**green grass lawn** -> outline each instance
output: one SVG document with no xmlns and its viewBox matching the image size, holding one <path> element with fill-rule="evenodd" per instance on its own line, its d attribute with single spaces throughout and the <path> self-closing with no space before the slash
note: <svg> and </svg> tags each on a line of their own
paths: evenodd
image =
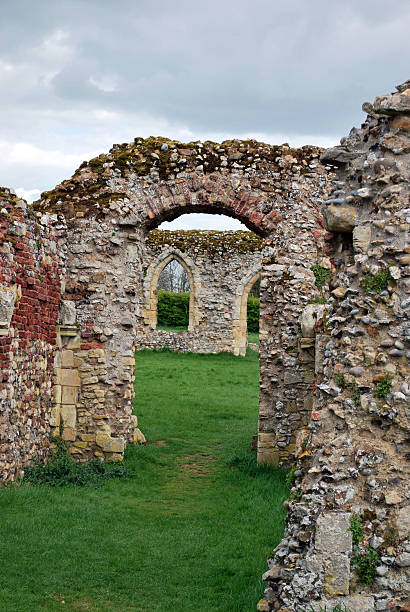
<svg viewBox="0 0 410 612">
<path fill-rule="evenodd" d="M 248 342 L 256 344 L 259 344 L 259 332 L 248 332 Z"/>
<path fill-rule="evenodd" d="M 136 355 L 136 403 L 140 426 L 150 442 L 148 446 L 128 448 L 126 463 L 137 474 L 133 479 L 110 481 L 100 489 L 67 487 L 54 489 L 43 486 L 12 486 L 0 490 L 0 610 L 6 612 L 52 612 L 60 610 L 102 612 L 159 611 L 168 612 L 253 611 L 264 589 L 259 577 L 266 568 L 266 558 L 282 537 L 284 525 L 283 501 L 289 493 L 282 473 L 256 467 L 250 447 L 251 435 L 256 432 L 258 392 L 258 355 L 250 350 L 245 359 L 228 355 L 198 355 L 143 351 Z"/>
<path fill-rule="evenodd" d="M 173 326 L 158 324 L 157 327 L 158 330 L 162 330 L 166 331 L 177 332 L 188 330 L 188 326 Z"/>
</svg>

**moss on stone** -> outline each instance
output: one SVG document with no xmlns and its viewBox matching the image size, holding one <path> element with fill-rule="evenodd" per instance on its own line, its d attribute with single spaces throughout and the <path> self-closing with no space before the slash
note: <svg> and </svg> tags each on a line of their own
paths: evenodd
<svg viewBox="0 0 410 612">
<path fill-rule="evenodd" d="M 286 145 L 270 145 L 252 140 L 228 140 L 219 144 L 209 141 L 203 143 L 197 142 L 183 143 L 166 138 L 151 136 L 147 138 L 135 138 L 133 142 L 113 145 L 108 154 L 102 154 L 80 165 L 71 179 L 63 182 L 54 189 L 41 194 L 41 200 L 33 204 L 36 210 L 52 212 L 63 212 L 69 217 L 76 211 L 83 210 L 87 215 L 102 214 L 97 205 L 100 196 L 106 201 L 110 202 L 110 191 L 109 180 L 118 176 L 125 178 L 129 175 L 149 178 L 153 176 L 163 180 L 174 178 L 179 171 L 192 172 L 200 165 L 205 175 L 223 169 L 225 172 L 240 167 L 247 172 L 289 173 L 286 169 L 290 167 L 292 173 L 296 172 L 303 174 L 309 171 L 310 162 L 318 159 L 323 150 L 318 147 L 306 146 L 295 150 Z"/>
<path fill-rule="evenodd" d="M 233 251 L 240 253 L 250 253 L 262 250 L 264 247 L 265 241 L 252 232 L 243 230 L 235 231 L 199 230 L 178 230 L 174 231 L 166 230 L 152 230 L 148 235 L 148 243 L 152 248 L 168 246 L 176 248 L 183 252 L 194 249 L 208 253 Z"/>
</svg>

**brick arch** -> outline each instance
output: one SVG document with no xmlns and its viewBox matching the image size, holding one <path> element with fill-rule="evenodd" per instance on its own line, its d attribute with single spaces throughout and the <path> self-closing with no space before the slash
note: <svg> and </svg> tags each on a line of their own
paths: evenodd
<svg viewBox="0 0 410 612">
<path fill-rule="evenodd" d="M 145 197 L 139 204 L 143 209 L 143 227 L 148 231 L 156 228 L 164 221 L 170 221 L 184 214 L 193 213 L 220 214 L 234 218 L 243 223 L 246 227 L 260 236 L 265 237 L 275 232 L 278 224 L 283 218 L 279 211 L 275 209 L 274 199 L 253 190 L 247 185 L 239 186 L 239 191 L 233 187 L 231 177 L 215 173 L 214 175 L 206 176 L 201 179 L 187 178 L 174 189 L 163 184 L 151 185 L 149 197 Z"/>
<path fill-rule="evenodd" d="M 190 257 L 178 249 L 172 248 L 167 248 L 152 262 L 147 270 L 144 281 L 144 308 L 142 313 L 145 323 L 155 328 L 157 325 L 157 291 L 159 276 L 164 269 L 171 261 L 176 260 L 184 268 L 187 273 L 190 285 L 189 321 L 188 330 L 193 330 L 199 319 L 199 301 L 198 290 L 200 282 L 197 270 L 195 264 Z"/>
</svg>

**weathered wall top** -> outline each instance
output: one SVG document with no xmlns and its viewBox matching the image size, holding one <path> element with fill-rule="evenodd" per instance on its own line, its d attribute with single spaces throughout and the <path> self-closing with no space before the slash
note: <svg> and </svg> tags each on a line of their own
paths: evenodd
<svg viewBox="0 0 410 612">
<path fill-rule="evenodd" d="M 209 142 L 181 143 L 163 138 L 150 138 L 144 139 L 137 138 L 130 144 L 114 145 L 108 154 L 103 154 L 81 165 L 70 180 L 64 181 L 54 189 L 42 194 L 42 199 L 34 204 L 34 208 L 42 211 L 63 213 L 68 220 L 74 217 L 94 217 L 101 219 L 114 213 L 121 217 L 124 225 L 133 213 L 135 200 L 139 200 L 139 210 L 142 201 L 146 201 L 146 219 L 141 218 L 137 220 L 155 228 L 162 220 L 174 218 L 180 214 L 179 207 L 169 206 L 159 211 L 155 211 L 155 202 L 171 195 L 175 196 L 176 188 L 171 186 L 191 179 L 199 183 L 191 186 L 190 191 L 200 192 L 194 200 L 187 193 L 186 212 L 213 212 L 221 212 L 241 219 L 251 229 L 257 229 L 260 233 L 269 234 L 275 229 L 272 218 L 257 222 L 251 218 L 271 211 L 272 206 L 259 197 L 252 198 L 252 190 L 264 190 L 271 200 L 289 192 L 293 181 L 299 181 L 301 176 L 320 173 L 318 160 L 323 149 L 307 146 L 294 150 L 287 145 L 273 146 L 251 140 L 247 141 L 226 141 L 220 144 Z M 243 177 L 238 187 L 242 197 L 246 193 L 248 198 L 244 202 L 236 195 L 230 206 L 226 206 L 226 189 L 210 202 L 207 196 L 212 190 L 210 183 L 213 176 L 234 175 L 238 173 Z M 166 182 L 167 188 L 160 198 L 152 189 L 155 183 Z M 230 185 L 230 191 L 236 191 L 235 185 Z M 247 204 L 246 210 L 238 210 Z M 249 180 L 245 186 L 243 178 Z M 249 209 L 249 198 L 252 202 Z"/>
<path fill-rule="evenodd" d="M 261 251 L 264 247 L 264 240 L 252 232 L 239 230 L 237 231 L 196 230 L 153 230 L 148 234 L 147 243 L 153 249 L 161 248 L 165 246 L 173 247 L 183 252 L 192 250 L 209 253 L 226 253 L 230 252 L 239 253 L 250 253 Z"/>
</svg>

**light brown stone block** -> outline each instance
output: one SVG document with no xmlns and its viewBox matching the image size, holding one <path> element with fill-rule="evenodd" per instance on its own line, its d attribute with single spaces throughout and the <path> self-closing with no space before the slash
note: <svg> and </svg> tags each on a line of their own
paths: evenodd
<svg viewBox="0 0 410 612">
<path fill-rule="evenodd" d="M 125 441 L 121 438 L 112 438 L 109 434 L 105 433 L 97 433 L 96 438 L 96 444 L 103 449 L 104 453 L 123 453 L 125 446 Z"/>
<path fill-rule="evenodd" d="M 60 423 L 60 418 L 61 404 L 56 404 L 58 405 L 54 406 L 51 412 L 49 422 L 51 427 L 58 427 Z"/>
<path fill-rule="evenodd" d="M 105 456 L 105 460 L 111 462 L 118 462 L 123 461 L 123 455 L 119 453 L 106 453 Z"/>
<path fill-rule="evenodd" d="M 95 358 L 104 357 L 105 355 L 105 353 L 104 349 L 99 349 L 91 349 L 88 351 L 88 355 L 90 358 L 97 357 Z"/>
<path fill-rule="evenodd" d="M 74 365 L 74 354 L 72 350 L 63 350 L 61 356 L 61 367 L 66 368 L 72 368 Z"/>
<path fill-rule="evenodd" d="M 81 439 L 85 442 L 94 442 L 96 437 L 96 435 L 94 434 L 81 434 Z"/>
<path fill-rule="evenodd" d="M 53 388 L 53 397 L 56 404 L 62 403 L 61 402 L 61 398 L 62 392 L 61 385 L 54 385 Z"/>
<path fill-rule="evenodd" d="M 75 404 L 77 403 L 78 395 L 78 387 L 74 387 L 64 386 L 62 388 L 62 397 L 61 402 L 64 404 Z"/>
<path fill-rule="evenodd" d="M 75 429 L 76 423 L 76 405 L 67 405 L 63 404 L 61 407 L 61 416 L 63 420 L 64 426 L 64 431 L 66 427 Z"/>
<path fill-rule="evenodd" d="M 67 441 L 71 441 L 74 442 L 76 438 L 76 429 L 68 427 L 64 427 L 62 436 L 63 440 Z"/>
<path fill-rule="evenodd" d="M 60 384 L 66 386 L 80 386 L 80 380 L 78 372 L 76 369 L 66 369 L 60 368 L 57 376 L 60 380 Z"/>
</svg>

